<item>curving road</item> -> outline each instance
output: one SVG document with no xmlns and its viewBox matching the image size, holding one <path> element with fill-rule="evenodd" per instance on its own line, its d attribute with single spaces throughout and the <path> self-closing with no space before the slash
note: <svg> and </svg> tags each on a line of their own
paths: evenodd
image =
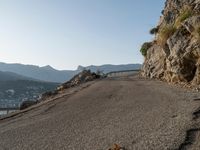
<svg viewBox="0 0 200 150">
<path fill-rule="evenodd" d="M 0 120 L 0 149 L 5 150 L 108 150 L 115 142 L 129 150 L 150 150 L 191 149 L 200 149 L 197 141 L 195 147 L 188 144 L 186 139 L 195 144 L 199 133 L 197 127 L 198 118 L 193 119 L 192 113 L 200 106 L 200 100 L 193 101 L 193 99 L 200 97 L 199 93 L 194 93 L 168 85 L 162 82 L 143 79 L 136 76 L 120 76 L 87 83 L 75 88 L 66 90 L 60 97 L 35 106 L 26 111 L 15 114 Z"/>
</svg>

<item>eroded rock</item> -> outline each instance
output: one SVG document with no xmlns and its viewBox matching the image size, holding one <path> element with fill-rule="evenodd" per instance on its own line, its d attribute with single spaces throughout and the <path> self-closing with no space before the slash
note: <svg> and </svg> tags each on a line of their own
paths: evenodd
<svg viewBox="0 0 200 150">
<path fill-rule="evenodd" d="M 162 28 L 167 25 L 172 25 L 176 27 L 176 31 L 168 38 L 164 46 L 159 46 L 159 42 L 154 42 L 152 46 L 148 49 L 143 66 L 142 71 L 142 75 L 146 77 L 153 78 L 158 78 L 164 80 L 168 82 L 179 83 L 187 83 L 191 84 L 196 85 L 200 83 L 200 44 L 199 40 L 197 36 L 200 37 L 200 33 L 193 34 L 196 32 L 195 28 L 199 26 L 200 28 L 200 0 L 167 0 L 163 14 L 159 22 L 159 28 Z M 184 16 L 179 16 L 183 14 L 179 14 L 186 6 L 192 9 L 192 15 Z M 180 27 L 176 26 L 177 18 L 181 19 L 179 18 L 181 17 L 182 21 Z M 157 41 L 160 35 L 159 36 L 159 30 L 154 41 Z"/>
</svg>

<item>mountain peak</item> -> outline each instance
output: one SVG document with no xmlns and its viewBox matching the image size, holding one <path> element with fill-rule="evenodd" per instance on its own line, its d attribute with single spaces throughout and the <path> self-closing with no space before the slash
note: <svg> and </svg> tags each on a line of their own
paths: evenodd
<svg viewBox="0 0 200 150">
<path fill-rule="evenodd" d="M 56 70 L 52 67 L 53 66 L 47 65 L 40 68 L 42 68 L 48 70 Z"/>
<path fill-rule="evenodd" d="M 80 65 L 77 67 L 78 72 L 79 71 L 85 70 L 83 69 L 86 68 Z"/>
</svg>

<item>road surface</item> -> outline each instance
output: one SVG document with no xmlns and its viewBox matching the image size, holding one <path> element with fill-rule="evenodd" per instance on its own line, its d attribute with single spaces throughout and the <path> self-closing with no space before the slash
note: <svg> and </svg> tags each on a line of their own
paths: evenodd
<svg viewBox="0 0 200 150">
<path fill-rule="evenodd" d="M 10 116 L 0 120 L 0 149 L 5 150 L 108 150 L 115 142 L 127 150 L 155 150 L 188 149 L 199 150 L 200 148 L 198 141 L 199 136 L 198 123 L 199 112 L 193 113 L 200 107 L 199 94 L 175 87 L 162 82 L 143 79 L 136 75 L 134 76 L 128 76 L 108 78 L 98 81 L 89 82 L 78 87 L 66 90 L 59 98 L 42 103 L 33 107 L 28 110 Z"/>
</svg>

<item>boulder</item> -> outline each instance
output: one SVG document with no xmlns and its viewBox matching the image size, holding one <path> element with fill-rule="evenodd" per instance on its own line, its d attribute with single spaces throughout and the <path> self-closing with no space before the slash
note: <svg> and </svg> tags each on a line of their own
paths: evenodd
<svg viewBox="0 0 200 150">
<path fill-rule="evenodd" d="M 33 105 L 37 104 L 37 101 L 33 101 L 29 100 L 27 101 L 23 101 L 20 106 L 20 110 L 23 110 Z"/>
</svg>

